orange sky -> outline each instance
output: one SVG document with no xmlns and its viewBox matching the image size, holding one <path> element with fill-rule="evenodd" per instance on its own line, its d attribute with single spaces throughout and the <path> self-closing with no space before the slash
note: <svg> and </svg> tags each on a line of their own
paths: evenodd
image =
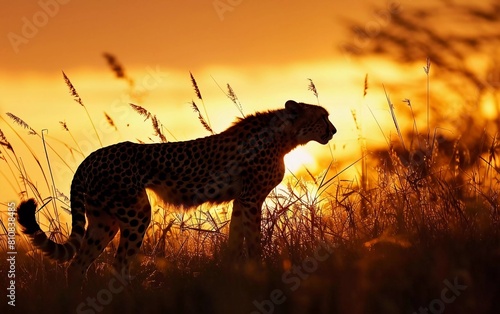
<svg viewBox="0 0 500 314">
<path fill-rule="evenodd" d="M 341 32 L 340 17 L 344 15 L 363 15 L 371 1 L 309 1 L 287 0 L 278 1 L 212 0 L 187 0 L 146 2 L 132 1 L 99 1 L 43 0 L 37 1 L 9 2 L 6 16 L 1 17 L 1 34 L 13 33 L 27 39 L 18 41 L 4 35 L 1 50 L 3 71 L 52 71 L 78 66 L 87 68 L 102 66 L 101 52 L 108 51 L 118 54 L 125 64 L 132 65 L 163 64 L 176 69 L 193 71 L 211 65 L 237 66 L 259 64 L 295 63 L 302 60 L 330 59 L 337 53 L 335 47 Z M 43 11 L 50 13 L 54 17 L 44 18 Z M 382 4 L 386 1 L 374 1 Z M 228 3 L 240 3 L 233 6 Z"/>
<path fill-rule="evenodd" d="M 0 114 L 7 119 L 5 112 L 15 113 L 36 130 L 48 129 L 52 138 L 73 145 L 68 133 L 61 130 L 58 121 L 66 121 L 76 139 L 86 154 L 99 147 L 84 110 L 72 100 L 62 78 L 61 69 L 69 76 L 94 120 L 104 145 L 126 140 L 146 140 L 152 133 L 150 125 L 130 109 L 127 84 L 114 78 L 101 53 L 106 52 L 116 55 L 138 87 L 147 90 L 146 97 L 139 103 L 157 115 L 160 120 L 176 137 L 168 140 L 184 140 L 209 135 L 199 124 L 188 103 L 195 97 L 189 81 L 189 71 L 193 72 L 201 89 L 214 130 L 220 133 L 240 114 L 218 87 L 230 83 L 242 103 L 245 113 L 282 107 L 288 98 L 316 104 L 316 98 L 307 90 L 308 78 L 313 79 L 319 91 L 321 104 L 330 111 L 332 121 L 340 130 L 328 147 L 309 143 L 301 153 L 307 166 L 317 171 L 315 160 L 332 160 L 340 160 L 359 150 L 358 132 L 352 118 L 352 110 L 356 110 L 369 143 L 384 144 L 384 137 L 392 131 L 390 117 L 381 84 L 396 81 L 403 75 L 420 79 L 424 76 L 420 66 L 396 67 L 388 61 L 356 62 L 339 50 L 341 44 L 357 40 L 347 35 L 346 20 L 355 20 L 365 25 L 390 27 L 390 22 L 374 15 L 373 8 L 388 10 L 396 3 L 402 11 L 411 1 L 359 0 L 344 1 L 254 0 L 178 0 L 148 2 L 130 1 L 90 1 L 64 0 L 8 1 L 2 0 L 4 9 L 0 21 L 0 32 L 3 36 L 0 47 Z M 33 161 L 10 127 L 0 120 L 0 127 L 29 165 Z M 71 172 L 59 163 L 55 179 L 60 190 L 68 194 Z M 26 135 L 26 131 L 14 126 L 36 152 L 39 159 L 44 160 L 43 149 L 39 138 Z M 74 171 L 82 158 L 70 155 L 65 147 L 51 140 Z M 369 73 L 371 89 L 366 100 L 362 97 L 364 76 Z M 110 130 L 102 112 L 108 113 L 115 121 L 119 131 Z M 2 164 L 0 171 L 12 182 L 17 181 Z M 381 134 L 378 124 L 388 128 L 386 134 Z M 370 106 L 378 122 L 373 118 L 366 105 Z M 397 94 L 398 101 L 408 95 Z M 6 193 L 12 197 L 11 189 Z"/>
</svg>

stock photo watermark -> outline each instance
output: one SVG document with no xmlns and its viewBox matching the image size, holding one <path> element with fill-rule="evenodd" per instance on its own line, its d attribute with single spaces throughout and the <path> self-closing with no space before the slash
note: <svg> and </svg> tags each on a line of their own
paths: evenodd
<svg viewBox="0 0 500 314">
<path fill-rule="evenodd" d="M 242 4 L 243 0 L 216 0 L 212 2 L 213 7 L 220 20 L 220 21 L 224 21 L 225 17 L 226 14 L 235 10 L 235 8 Z"/>
<path fill-rule="evenodd" d="M 41 0 L 37 2 L 39 9 L 30 17 L 23 16 L 21 19 L 22 26 L 18 32 L 9 32 L 7 36 L 12 48 L 15 53 L 19 53 L 21 45 L 25 45 L 29 43 L 30 40 L 37 36 L 41 29 L 45 27 L 49 22 L 53 18 L 60 12 L 61 6 L 70 2 L 72 0 Z"/>
<path fill-rule="evenodd" d="M 16 258 L 17 254 L 16 245 L 16 207 L 14 202 L 10 202 L 8 205 L 7 237 L 7 255 L 6 259 L 7 261 L 8 269 L 6 273 L 7 279 L 7 302 L 9 306 L 15 307 L 16 303 Z"/>
<path fill-rule="evenodd" d="M 112 302 L 114 297 L 124 291 L 129 284 L 133 278 L 128 274 L 126 269 L 123 269 L 121 273 L 114 271 L 113 274 L 114 277 L 109 280 L 108 285 L 97 292 L 95 296 L 89 296 L 82 302 L 77 306 L 76 311 L 77 314 L 93 314 L 102 312 L 105 308 L 108 305 Z"/>
<path fill-rule="evenodd" d="M 326 261 L 333 253 L 333 247 L 325 243 L 321 243 L 314 252 L 312 256 L 306 257 L 301 264 L 292 266 L 282 274 L 281 280 L 286 285 L 287 289 L 291 292 L 297 291 L 300 287 L 303 281 L 307 280 L 311 275 L 318 270 L 320 263 Z M 253 304 L 256 310 L 251 312 L 251 314 L 273 314 L 276 306 L 285 303 L 287 299 L 285 291 L 281 289 L 274 289 L 269 293 L 269 298 L 261 301 L 254 300 Z"/>
<path fill-rule="evenodd" d="M 459 297 L 468 287 L 467 285 L 463 285 L 458 283 L 458 277 L 455 277 L 452 283 L 447 278 L 442 283 L 446 286 L 441 291 L 440 297 L 432 300 L 427 307 L 420 307 L 417 312 L 413 312 L 413 314 L 426 314 L 430 313 L 435 314 L 439 314 L 444 312 L 447 304 L 450 304 L 456 301 L 457 297 Z"/>
</svg>

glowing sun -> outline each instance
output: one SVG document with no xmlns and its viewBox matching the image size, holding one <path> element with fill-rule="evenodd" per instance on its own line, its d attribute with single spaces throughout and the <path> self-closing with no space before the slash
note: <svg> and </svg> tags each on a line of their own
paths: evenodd
<svg viewBox="0 0 500 314">
<path fill-rule="evenodd" d="M 309 167 L 315 165 L 314 157 L 303 147 L 297 147 L 285 156 L 284 159 L 286 169 L 294 173 L 298 170 L 304 166 Z"/>
</svg>

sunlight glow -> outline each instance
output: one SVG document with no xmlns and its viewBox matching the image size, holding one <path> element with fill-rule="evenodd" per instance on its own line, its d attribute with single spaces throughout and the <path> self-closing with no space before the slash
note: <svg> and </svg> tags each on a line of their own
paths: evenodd
<svg viewBox="0 0 500 314">
<path fill-rule="evenodd" d="M 305 147 L 300 146 L 293 150 L 284 157 L 284 160 L 286 169 L 293 173 L 297 172 L 299 170 L 304 166 L 308 167 L 312 166 L 315 167 L 315 161 L 313 157 L 307 150 Z"/>
<path fill-rule="evenodd" d="M 497 106 L 495 102 L 495 98 L 493 94 L 488 94 L 484 96 L 484 100 L 480 107 L 482 115 L 487 119 L 491 119 L 492 120 L 496 118 L 498 114 L 497 109 L 498 111 Z"/>
</svg>

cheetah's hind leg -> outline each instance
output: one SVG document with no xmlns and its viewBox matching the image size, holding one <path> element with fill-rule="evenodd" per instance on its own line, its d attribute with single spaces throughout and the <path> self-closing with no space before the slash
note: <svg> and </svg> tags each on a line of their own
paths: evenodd
<svg viewBox="0 0 500 314">
<path fill-rule="evenodd" d="M 141 196 L 137 198 L 135 202 L 131 204 L 129 203 L 126 208 L 119 209 L 117 210 L 122 212 L 125 211 L 126 215 L 118 216 L 120 232 L 120 241 L 118 249 L 116 253 L 114 265 L 114 272 L 126 281 L 130 281 L 130 266 L 131 260 L 139 251 L 145 234 L 151 219 L 151 206 L 145 191 Z"/>
<path fill-rule="evenodd" d="M 95 208 L 87 204 L 86 208 L 88 219 L 88 224 L 83 239 L 82 244 L 68 267 L 68 285 L 75 288 L 79 287 L 81 288 L 88 268 L 93 263 L 116 234 L 118 230 L 118 221 L 113 217 L 105 212 L 100 208 Z"/>
</svg>

